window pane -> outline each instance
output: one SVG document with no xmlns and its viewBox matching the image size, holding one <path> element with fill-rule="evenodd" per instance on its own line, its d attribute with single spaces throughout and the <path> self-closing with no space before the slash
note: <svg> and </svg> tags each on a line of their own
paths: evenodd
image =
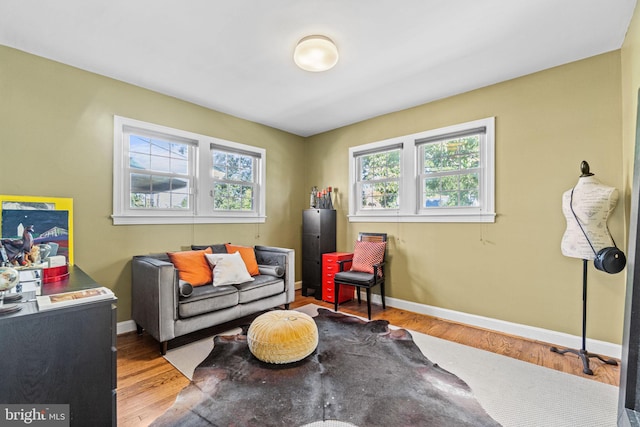
<svg viewBox="0 0 640 427">
<path fill-rule="evenodd" d="M 151 159 L 149 170 L 153 171 L 162 172 L 170 172 L 170 163 L 169 158 L 165 157 L 152 156 Z"/>
<path fill-rule="evenodd" d="M 476 172 L 472 174 L 454 175 L 430 178 L 426 178 L 424 181 L 423 193 L 424 207 L 446 207 L 469 206 L 479 206 L 479 176 Z"/>
<path fill-rule="evenodd" d="M 479 194 L 477 190 L 471 190 L 469 191 L 461 191 L 460 194 L 460 206 L 479 206 L 479 201 L 478 196 Z"/>
<path fill-rule="evenodd" d="M 212 153 L 212 176 L 214 181 L 213 210 L 253 211 L 255 208 L 254 189 L 255 181 L 255 158 L 249 155 L 214 150 Z"/>
<path fill-rule="evenodd" d="M 147 154 L 150 154 L 150 139 L 141 137 L 136 135 L 131 135 L 129 140 L 130 142 L 129 151 L 132 152 Z"/>
<path fill-rule="evenodd" d="M 477 171 L 480 166 L 480 134 L 425 144 L 421 146 L 423 165 L 422 173 L 423 177 L 423 208 L 479 206 L 479 172 Z"/>
<path fill-rule="evenodd" d="M 175 178 L 168 176 L 149 175 L 139 174 L 131 174 L 130 189 L 130 208 L 187 209 L 189 208 L 189 200 L 190 188 L 188 179 Z"/>
<path fill-rule="evenodd" d="M 214 210 L 232 210 L 253 211 L 253 187 L 251 186 L 236 184 L 216 183 L 214 186 Z"/>
<path fill-rule="evenodd" d="M 213 167 L 212 176 L 217 179 L 233 181 L 253 182 L 254 178 L 254 158 L 250 156 L 214 151 L 213 154 Z"/>
<path fill-rule="evenodd" d="M 150 168 L 150 157 L 148 154 L 144 154 L 131 152 L 130 155 L 129 162 L 130 168 L 137 169 L 143 169 L 145 170 Z"/>
<path fill-rule="evenodd" d="M 376 153 L 359 157 L 360 165 L 360 181 L 366 181 L 389 178 L 396 178 L 400 176 L 400 150 L 394 150 L 380 153 Z"/>
<path fill-rule="evenodd" d="M 425 144 L 422 146 L 423 154 L 423 162 L 424 166 L 423 173 L 430 173 L 460 170 L 479 167 L 480 159 L 480 152 L 479 135 L 473 135 L 467 137 Z"/>
<path fill-rule="evenodd" d="M 188 160 L 184 159 L 172 159 L 171 164 L 171 172 L 177 174 L 181 175 L 185 175 L 188 174 Z"/>
<path fill-rule="evenodd" d="M 443 205 L 442 196 L 440 186 L 440 178 L 432 178 L 424 180 L 424 193 L 425 207 L 438 207 Z M 446 200 L 443 202 L 446 203 Z"/>
<path fill-rule="evenodd" d="M 182 175 L 189 175 L 189 145 L 135 135 L 130 135 L 129 140 L 129 162 L 130 168 L 159 172 L 172 173 Z"/>
<path fill-rule="evenodd" d="M 397 209 L 399 206 L 398 182 L 380 182 L 376 183 L 372 183 L 362 184 L 361 189 L 361 209 Z"/>
<path fill-rule="evenodd" d="M 169 157 L 170 155 L 170 148 L 171 144 L 165 141 L 154 139 L 152 139 L 150 143 L 151 145 L 151 154 L 156 156 L 160 156 Z"/>
<path fill-rule="evenodd" d="M 357 159 L 359 170 L 359 176 L 361 196 L 360 201 L 360 209 L 397 209 L 399 205 L 400 156 L 401 153 L 400 148 L 388 151 L 359 156 Z"/>
</svg>

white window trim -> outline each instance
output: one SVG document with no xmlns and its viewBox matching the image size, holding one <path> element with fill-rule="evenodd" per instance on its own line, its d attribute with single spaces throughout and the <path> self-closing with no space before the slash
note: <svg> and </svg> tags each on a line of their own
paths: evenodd
<svg viewBox="0 0 640 427">
<path fill-rule="evenodd" d="M 460 222 L 491 223 L 495 222 L 495 117 L 487 118 L 371 143 L 349 148 L 349 213 L 348 217 L 350 222 Z M 418 148 L 415 142 L 422 139 L 471 129 L 479 127 L 486 127 L 485 140 L 481 147 L 481 177 L 480 181 L 481 189 L 481 206 L 477 207 L 444 208 L 432 209 L 421 209 L 419 205 L 421 186 L 419 182 L 418 165 Z M 401 161 L 400 208 L 394 210 L 374 211 L 368 210 L 358 211 L 356 184 L 357 178 L 357 165 L 356 154 L 364 151 L 375 150 L 381 150 L 402 143 Z"/>
<path fill-rule="evenodd" d="M 113 185 L 113 210 L 112 219 L 114 225 L 171 224 L 246 223 L 264 223 L 266 219 L 266 149 L 247 145 L 186 131 L 114 115 L 114 162 Z M 127 167 L 125 157 L 127 141 L 123 138 L 123 130 L 126 126 L 188 139 L 196 143 L 194 160 L 195 178 L 193 188 L 193 207 L 187 212 L 163 210 L 133 210 L 128 207 L 128 196 L 125 171 Z M 233 211 L 215 212 L 212 207 L 211 193 L 213 188 L 213 181 L 209 175 L 212 168 L 211 144 L 227 147 L 232 150 L 256 153 L 260 158 L 256 172 L 258 189 L 255 202 L 258 208 L 252 212 L 239 212 Z"/>
</svg>

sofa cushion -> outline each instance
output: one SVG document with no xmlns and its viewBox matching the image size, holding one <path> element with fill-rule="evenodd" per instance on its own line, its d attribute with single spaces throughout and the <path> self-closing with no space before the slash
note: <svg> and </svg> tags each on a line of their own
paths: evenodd
<svg viewBox="0 0 640 427">
<path fill-rule="evenodd" d="M 213 286 L 220 286 L 237 284 L 254 280 L 249 274 L 240 254 L 238 252 L 231 254 L 205 254 L 206 258 L 213 267 Z"/>
<path fill-rule="evenodd" d="M 180 318 L 185 318 L 207 313 L 214 311 L 223 309 L 237 305 L 239 301 L 239 291 L 233 286 L 225 286 L 215 287 L 210 285 L 208 286 L 202 286 L 194 288 L 192 293 L 188 298 L 180 297 L 179 301 L 178 312 Z"/>
<path fill-rule="evenodd" d="M 204 285 L 212 282 L 212 271 L 210 266 L 205 257 L 205 253 L 211 253 L 211 248 L 203 250 L 193 251 L 171 252 L 167 253 L 172 263 L 179 272 L 179 278 L 189 283 L 195 287 Z"/>
<path fill-rule="evenodd" d="M 251 276 L 255 276 L 260 274 L 258 264 L 256 260 L 255 252 L 253 247 L 239 246 L 237 245 L 225 244 L 228 253 L 232 253 L 239 252 L 246 266 L 248 271 Z"/>
<path fill-rule="evenodd" d="M 268 275 L 259 275 L 254 277 L 255 281 L 242 283 L 243 284 L 234 285 L 239 291 L 239 303 L 246 303 L 282 293 L 285 289 L 284 281 L 283 279 Z"/>
<path fill-rule="evenodd" d="M 191 249 L 194 250 L 204 250 L 208 248 L 212 248 L 212 253 L 227 253 L 226 247 L 225 244 L 212 244 L 210 245 L 191 245 Z"/>
</svg>

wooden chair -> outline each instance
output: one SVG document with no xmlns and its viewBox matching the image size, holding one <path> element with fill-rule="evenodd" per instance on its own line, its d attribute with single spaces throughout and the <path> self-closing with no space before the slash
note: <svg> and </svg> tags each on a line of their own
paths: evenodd
<svg viewBox="0 0 640 427">
<path fill-rule="evenodd" d="M 380 286 L 383 310 L 386 308 L 385 301 L 385 277 L 384 270 L 386 254 L 386 246 L 380 263 L 372 264 L 373 271 L 372 273 L 357 271 L 344 271 L 344 263 L 350 260 L 338 261 L 339 267 L 339 272 L 334 275 L 334 290 L 335 294 L 334 309 L 337 313 L 339 304 L 340 286 L 345 285 L 353 286 L 356 288 L 358 303 L 361 303 L 360 289 L 363 288 L 366 290 L 367 301 L 368 319 L 371 320 L 371 289 L 379 284 Z M 377 242 L 387 242 L 387 233 L 359 233 L 358 238 L 359 241 Z"/>
</svg>

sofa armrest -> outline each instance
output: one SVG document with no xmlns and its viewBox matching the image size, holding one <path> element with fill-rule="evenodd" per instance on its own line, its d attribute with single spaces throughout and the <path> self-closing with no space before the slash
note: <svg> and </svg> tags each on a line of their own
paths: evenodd
<svg viewBox="0 0 640 427">
<path fill-rule="evenodd" d="M 287 304 L 294 301 L 295 297 L 295 251 L 292 249 L 268 246 L 255 246 L 256 260 L 259 265 L 277 265 L 285 269 L 283 279 L 285 284 L 286 300 Z"/>
<path fill-rule="evenodd" d="M 174 322 L 177 318 L 177 307 L 178 297 L 177 292 L 178 274 L 172 263 L 149 256 L 135 256 L 132 261 L 132 319 L 158 341 L 163 342 L 175 338 Z"/>
</svg>

